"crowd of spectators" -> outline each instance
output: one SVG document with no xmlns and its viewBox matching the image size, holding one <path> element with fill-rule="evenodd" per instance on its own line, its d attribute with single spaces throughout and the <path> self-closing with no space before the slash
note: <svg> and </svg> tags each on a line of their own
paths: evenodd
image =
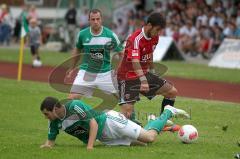
<svg viewBox="0 0 240 159">
<path fill-rule="evenodd" d="M 13 17 L 11 11 L 10 13 L 10 8 L 6 4 L 2 4 L 0 10 L 0 45 L 9 45 L 11 41 L 18 42 L 20 35 L 21 30 L 21 26 L 23 15 L 27 20 L 29 23 L 31 19 L 35 19 L 39 24 L 38 17 L 38 15 L 36 11 L 36 7 L 34 5 L 30 6 L 24 6 L 26 5 L 21 6 L 22 11 L 21 12 L 17 18 L 15 18 Z"/>
<path fill-rule="evenodd" d="M 144 22 L 146 18 L 152 11 L 159 12 L 165 17 L 167 21 L 167 25 L 164 34 L 165 36 L 169 36 L 173 38 L 179 48 L 186 54 L 191 56 L 195 56 L 201 54 L 204 58 L 208 58 L 210 54 L 215 52 L 220 45 L 224 38 L 240 38 L 240 1 L 234 0 L 171 0 L 173 1 L 156 0 L 154 3 L 154 8 L 148 11 L 143 7 L 139 7 L 145 1 L 141 0 L 135 0 L 136 7 L 128 12 L 128 24 L 124 26 L 125 30 L 121 28 L 115 28 L 116 32 L 121 36 L 125 38 L 126 36 L 134 30 L 141 27 Z"/>
<path fill-rule="evenodd" d="M 173 38 L 179 48 L 186 54 L 193 56 L 200 54 L 206 59 L 210 53 L 214 53 L 220 45 L 224 38 L 240 38 L 240 1 L 236 0 L 168 0 L 170 1 L 162 0 L 158 0 L 154 1 L 153 9 L 147 10 L 145 7 L 146 0 L 134 0 L 135 8 L 129 10 L 126 18 L 128 19 L 126 24 L 123 23 L 122 19 L 118 19 L 117 24 L 112 24 L 112 29 L 123 39 L 124 39 L 135 30 L 142 27 L 149 13 L 154 11 L 163 14 L 167 21 L 167 25 L 164 34 L 165 36 L 169 36 Z M 28 7 L 24 6 L 22 8 L 22 12 L 16 20 L 13 19 L 8 6 L 3 4 L 0 10 L 0 45 L 4 44 L 9 45 L 11 37 L 16 41 L 18 40 L 21 26 L 21 19 L 24 13 L 28 20 L 32 18 L 38 19 L 38 16 L 36 12 L 36 8 L 33 6 Z M 83 11 L 80 17 L 76 17 L 76 10 L 73 5 L 67 12 L 65 17 L 66 23 L 70 26 L 66 29 L 70 31 L 73 27 L 83 28 L 87 26 L 88 14 L 87 8 Z M 82 19 L 79 20 L 80 24 L 76 24 L 76 18 Z"/>
</svg>

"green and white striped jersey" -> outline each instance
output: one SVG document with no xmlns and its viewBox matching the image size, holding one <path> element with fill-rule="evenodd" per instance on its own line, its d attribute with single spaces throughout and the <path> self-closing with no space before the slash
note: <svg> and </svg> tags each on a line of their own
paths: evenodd
<svg viewBox="0 0 240 159">
<path fill-rule="evenodd" d="M 98 35 L 94 35 L 91 31 L 91 28 L 89 27 L 85 29 L 79 32 L 77 39 L 76 46 L 80 51 L 81 49 L 81 53 L 84 53 L 81 65 L 80 64 L 80 69 L 85 70 L 88 72 L 95 73 L 102 73 L 107 72 L 111 70 L 111 59 L 110 52 L 117 53 L 115 52 L 120 52 L 124 49 L 120 42 L 116 34 L 109 29 L 103 26 L 101 31 Z"/>
<path fill-rule="evenodd" d="M 79 100 L 72 100 L 65 104 L 66 114 L 64 118 L 60 120 L 61 119 L 57 119 L 53 121 L 50 121 L 49 127 L 48 138 L 50 140 L 55 140 L 58 134 L 60 129 L 73 136 L 76 137 L 85 143 L 88 143 L 89 133 L 90 127 L 89 129 L 89 124 L 90 120 L 94 118 L 98 124 L 97 140 L 101 138 L 103 129 L 106 121 L 106 114 L 102 112 L 98 112 L 94 110 L 89 106 Z"/>
</svg>

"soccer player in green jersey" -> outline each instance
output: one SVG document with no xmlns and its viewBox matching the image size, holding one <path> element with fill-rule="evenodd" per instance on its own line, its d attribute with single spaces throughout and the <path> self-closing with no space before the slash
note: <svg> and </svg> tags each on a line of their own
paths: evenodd
<svg viewBox="0 0 240 159">
<path fill-rule="evenodd" d="M 77 38 L 76 47 L 72 53 L 73 63 L 66 76 L 68 79 L 72 77 L 75 68 L 80 60 L 81 58 L 81 64 L 79 69 L 80 69 L 74 81 L 68 98 L 73 99 L 79 98 L 84 95 L 85 96 L 91 96 L 93 93 L 93 89 L 97 88 L 104 91 L 106 94 L 117 93 L 115 88 L 118 88 L 114 86 L 114 79 L 112 71 L 111 56 L 110 52 L 121 53 L 123 48 L 116 34 L 106 27 L 102 26 L 102 15 L 101 11 L 97 9 L 92 9 L 89 14 L 89 22 L 90 26 L 80 31 Z M 120 59 L 121 55 L 117 54 Z"/>
<path fill-rule="evenodd" d="M 47 141 L 43 145 L 39 146 L 42 148 L 46 147 L 51 148 L 55 145 L 55 140 L 58 134 L 60 129 L 73 136 L 79 139 L 84 143 L 87 144 L 87 149 L 93 149 L 94 143 L 96 139 L 97 139 L 104 144 L 109 145 L 129 145 L 133 143 L 144 144 L 154 142 L 156 138 L 158 133 L 162 130 L 168 119 L 174 116 L 183 116 L 189 118 L 189 115 L 183 110 L 175 108 L 169 105 L 165 107 L 164 112 L 156 120 L 152 120 L 148 122 L 146 126 L 142 128 L 138 125 L 130 120 L 129 120 L 122 114 L 118 112 L 112 110 L 107 112 L 99 112 L 93 109 L 89 106 L 79 100 L 70 100 L 63 102 L 59 102 L 57 98 L 51 97 L 46 97 L 41 104 L 40 110 L 46 118 L 50 120 L 49 126 L 48 137 Z"/>
</svg>

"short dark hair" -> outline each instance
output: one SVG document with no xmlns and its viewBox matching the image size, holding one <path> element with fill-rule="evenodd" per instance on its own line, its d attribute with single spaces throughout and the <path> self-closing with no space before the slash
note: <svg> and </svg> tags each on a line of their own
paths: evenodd
<svg viewBox="0 0 240 159">
<path fill-rule="evenodd" d="M 56 105 L 56 107 L 61 107 L 61 105 L 58 99 L 53 97 L 49 97 L 51 96 L 47 97 L 43 100 L 41 104 L 40 109 L 42 112 L 45 108 L 47 111 L 53 111 L 53 109 Z"/>
<path fill-rule="evenodd" d="M 102 12 L 98 9 L 93 9 L 89 11 L 89 20 L 90 18 L 90 14 L 92 13 L 97 14 L 95 13 L 100 13 L 101 18 L 102 16 Z"/>
<path fill-rule="evenodd" d="M 160 14 L 162 13 L 156 12 L 152 13 L 151 13 L 147 19 L 147 23 L 146 24 L 150 23 L 152 26 L 160 26 L 161 28 L 165 28 L 166 24 L 166 22 L 165 18 L 162 18 L 164 17 Z"/>
</svg>

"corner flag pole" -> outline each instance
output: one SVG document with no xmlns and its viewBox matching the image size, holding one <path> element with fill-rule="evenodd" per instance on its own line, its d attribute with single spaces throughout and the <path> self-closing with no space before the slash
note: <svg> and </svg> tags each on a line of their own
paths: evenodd
<svg viewBox="0 0 240 159">
<path fill-rule="evenodd" d="M 21 37 L 20 44 L 19 58 L 18 67 L 18 73 L 17 80 L 20 81 L 21 81 L 22 75 L 22 69 L 23 57 L 24 43 L 24 37 Z"/>
<path fill-rule="evenodd" d="M 28 25 L 26 17 L 26 15 L 23 15 L 22 19 L 21 34 L 20 46 L 19 55 L 18 69 L 18 73 L 17 80 L 20 81 L 21 81 L 22 75 L 23 56 L 24 46 L 24 38 L 27 34 L 29 32 Z"/>
</svg>

